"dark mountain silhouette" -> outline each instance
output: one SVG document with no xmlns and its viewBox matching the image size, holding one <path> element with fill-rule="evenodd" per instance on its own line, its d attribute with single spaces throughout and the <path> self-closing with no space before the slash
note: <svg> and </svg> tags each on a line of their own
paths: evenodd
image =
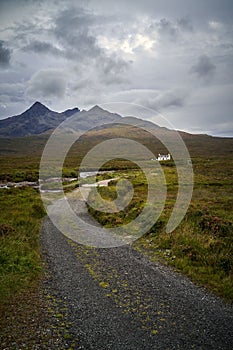
<svg viewBox="0 0 233 350">
<path fill-rule="evenodd" d="M 79 108 L 70 109 L 60 113 L 51 110 L 45 106 L 41 103 L 37 101 L 27 110 L 21 114 L 6 119 L 0 120 L 0 137 L 21 137 L 25 136 L 36 135 L 44 133 L 55 128 L 62 122 L 67 118 L 75 113 L 79 112 Z"/>
</svg>

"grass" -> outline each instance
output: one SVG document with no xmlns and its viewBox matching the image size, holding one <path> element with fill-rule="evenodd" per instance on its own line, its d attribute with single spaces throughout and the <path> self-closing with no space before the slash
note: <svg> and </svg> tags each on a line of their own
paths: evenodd
<svg viewBox="0 0 233 350">
<path fill-rule="evenodd" d="M 232 222 L 224 220 L 203 211 L 194 211 L 190 210 L 185 219 L 182 223 L 174 232 L 169 234 L 164 232 L 163 225 L 152 229 L 148 235 L 137 242 L 138 249 L 144 251 L 153 259 L 165 260 L 169 264 L 188 275 L 192 280 L 205 286 L 217 294 L 229 301 L 233 301 L 233 245 Z"/>
<path fill-rule="evenodd" d="M 227 163 L 221 158 L 207 160 L 199 158 L 194 160 L 195 181 L 192 201 L 186 216 L 173 233 L 167 233 L 165 228 L 176 198 L 177 188 L 177 176 L 175 168 L 164 164 L 163 169 L 165 173 L 168 191 L 165 209 L 158 220 L 148 233 L 135 242 L 134 246 L 153 260 L 159 260 L 168 264 L 187 275 L 194 281 L 200 284 L 229 301 L 233 302 L 233 204 L 232 177 L 233 161 L 229 159 Z M 134 186 L 134 196 L 130 204 L 123 210 L 116 214 L 102 212 L 89 207 L 89 211 L 104 227 L 113 227 L 125 224 L 139 215 L 144 205 L 147 188 L 145 179 L 139 170 L 121 172 L 113 175 L 127 177 Z M 108 188 L 99 188 L 100 195 L 110 202 L 116 198 L 115 182 L 109 184 Z"/>
<path fill-rule="evenodd" d="M 167 162 L 162 165 L 165 173 L 168 191 L 165 210 L 151 231 L 137 242 L 137 248 L 142 250 L 153 259 L 163 259 L 188 275 L 196 281 L 208 287 L 229 300 L 233 300 L 232 291 L 232 238 L 231 234 L 233 218 L 232 197 L 232 189 L 233 147 L 232 139 L 215 138 L 204 135 L 192 135 L 181 133 L 192 157 L 195 176 L 195 184 L 192 201 L 189 211 L 180 226 L 171 235 L 165 234 L 165 226 L 175 201 L 177 190 L 177 179 L 176 172 L 173 162 Z M 1 281 L 0 298 L 1 302 L 12 297 L 20 291 L 28 288 L 36 282 L 40 276 L 41 266 L 39 247 L 39 232 L 42 218 L 45 214 L 37 191 L 29 188 L 13 189 L 1 189 L 0 236 L 0 277 Z M 43 135 L 14 139 L 6 138 L 0 139 L 0 181 L 38 181 L 40 156 L 49 135 Z M 151 140 L 151 136 L 135 128 L 115 127 L 110 130 L 103 130 L 91 131 L 88 135 L 84 135 L 71 149 L 64 163 L 63 177 L 77 177 L 77 169 L 84 154 L 100 142 L 110 137 L 127 137 L 132 138 L 150 148 L 155 154 L 167 152 L 162 144 L 156 140 Z M 91 214 L 106 226 L 114 226 L 121 225 L 132 220 L 142 211 L 146 196 L 147 187 L 145 179 L 131 162 L 119 158 L 109 162 L 103 166 L 101 170 L 116 170 L 113 176 L 123 175 L 133 182 L 135 192 L 131 203 L 117 215 L 97 212 L 90 209 Z M 100 188 L 101 194 L 108 199 L 116 198 L 115 183 L 110 183 L 108 188 Z M 76 187 L 78 183 L 67 183 L 65 190 L 69 191 Z M 220 224 L 221 229 L 224 234 L 217 231 Z M 105 173 L 101 179 L 109 177 Z"/>
<path fill-rule="evenodd" d="M 39 241 L 39 234 L 41 226 L 41 220 L 45 213 L 39 197 L 39 193 L 35 190 L 31 188 L 14 188 L 10 189 L 2 189 L 0 192 L 1 209 L 0 216 L 0 282 L 1 286 L 0 291 L 0 298 L 1 302 L 7 301 L 19 291 L 28 289 L 31 286 L 39 279 L 41 271 L 41 267 Z"/>
<path fill-rule="evenodd" d="M 40 160 L 44 147 L 48 139 L 49 135 L 38 135 L 36 136 L 30 136 L 22 138 L 0 138 L 0 181 L 20 181 L 30 178 L 34 181 L 38 179 Z M 125 126 L 115 126 L 111 128 L 90 131 L 88 134 L 84 134 L 71 148 L 64 163 L 64 177 L 69 176 L 75 176 L 72 174 L 77 174 L 77 170 L 83 156 L 96 145 L 101 142 L 110 138 L 119 137 L 124 137 L 132 139 L 148 147 L 156 156 L 160 153 L 167 153 L 166 149 L 158 139 L 154 138 L 147 132 L 135 127 L 129 127 Z M 185 142 L 192 158 L 198 161 L 212 159 L 214 154 L 216 159 L 223 160 L 229 157 L 232 159 L 233 145 L 231 138 L 220 138 L 203 135 L 193 135 L 182 132 L 180 134 Z M 109 162 L 105 169 L 127 170 L 133 165 L 124 160 Z M 161 132 L 163 135 L 167 133 L 167 137 L 171 140 L 173 133 L 162 129 L 158 129 L 158 136 Z"/>
<path fill-rule="evenodd" d="M 195 282 L 205 286 L 228 301 L 233 302 L 233 205 L 232 196 L 233 143 L 231 139 L 216 138 L 205 135 L 192 135 L 181 133 L 191 155 L 195 176 L 193 197 L 188 213 L 177 229 L 171 234 L 165 233 L 165 227 L 174 204 L 177 192 L 177 176 L 173 161 L 162 163 L 166 179 L 168 192 L 165 209 L 159 219 L 149 232 L 134 243 L 134 247 L 147 255 L 152 260 L 157 260 L 170 265 L 187 275 Z M 43 269 L 41 260 L 39 239 L 41 223 L 45 213 L 37 190 L 26 188 L 0 189 L 1 210 L 0 215 L 0 314 L 0 327 L 4 330 L 3 335 L 12 347 L 12 337 L 22 343 L 28 343 L 30 336 L 36 336 L 42 324 L 41 333 L 42 344 L 50 341 L 51 333 L 44 335 L 44 330 L 50 328 L 50 318 L 45 311 L 50 309 L 45 301 L 43 295 L 38 297 L 38 286 Z M 29 137 L 12 139 L 8 138 L 0 138 L 0 181 L 38 181 L 40 160 L 48 135 L 40 135 Z M 144 206 L 147 190 L 145 177 L 134 164 L 119 158 L 105 164 L 101 170 L 116 170 L 116 173 L 99 175 L 99 180 L 122 176 L 134 184 L 134 195 L 126 210 L 120 210 L 119 215 L 102 213 L 89 208 L 92 215 L 106 227 L 119 226 L 129 222 L 139 215 Z M 133 139 L 149 148 L 155 155 L 168 152 L 163 145 L 144 131 L 123 127 L 115 127 L 110 130 L 97 130 L 83 136 L 70 150 L 64 163 L 63 177 L 76 177 L 78 168 L 83 156 L 98 143 L 110 137 L 125 137 Z M 116 182 L 110 182 L 107 188 L 99 188 L 101 195 L 110 201 L 116 198 Z M 114 298 L 121 305 L 128 301 L 118 299 L 117 289 L 113 287 L 107 295 Z M 79 185 L 77 181 L 64 183 L 64 191 L 71 191 Z M 59 321 L 63 318 L 59 308 L 52 307 L 51 311 Z M 108 292 L 108 282 L 100 276 L 99 285 Z M 95 271 L 90 264 L 89 269 L 95 279 Z M 158 331 L 154 328 L 151 333 L 155 335 Z M 145 162 L 145 166 L 150 166 L 150 162 Z M 129 298 L 134 296 L 132 290 Z M 67 332 L 66 339 L 71 336 Z M 52 186 L 57 187 L 56 182 Z"/>
</svg>

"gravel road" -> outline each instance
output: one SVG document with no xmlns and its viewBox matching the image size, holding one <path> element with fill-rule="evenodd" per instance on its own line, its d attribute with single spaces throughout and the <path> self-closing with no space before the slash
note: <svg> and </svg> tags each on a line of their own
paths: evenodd
<svg viewBox="0 0 233 350">
<path fill-rule="evenodd" d="M 45 287 L 49 293 L 61 303 L 65 303 L 65 321 L 69 326 L 69 341 L 66 347 L 72 349 L 120 350 L 126 349 L 137 350 L 201 349 L 233 349 L 233 308 L 222 301 L 206 292 L 203 288 L 195 286 L 189 279 L 158 263 L 151 263 L 146 257 L 135 251 L 130 245 L 114 248 L 93 248 L 82 245 L 70 240 L 54 227 L 48 217 L 44 223 L 41 238 L 43 257 L 47 265 L 50 277 L 45 283 Z M 83 213 L 87 220 L 92 220 L 87 214 Z"/>
</svg>

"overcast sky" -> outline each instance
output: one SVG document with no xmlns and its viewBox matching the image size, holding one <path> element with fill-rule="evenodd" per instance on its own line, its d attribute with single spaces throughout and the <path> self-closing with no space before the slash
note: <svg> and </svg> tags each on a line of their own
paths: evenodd
<svg viewBox="0 0 233 350">
<path fill-rule="evenodd" d="M 53 110 L 60 111 L 76 106 L 86 109 L 96 104 L 115 101 L 135 103 L 160 111 L 177 129 L 195 133 L 205 133 L 222 136 L 233 136 L 233 0 L 98 0 L 82 1 L 0 0 L 0 119 L 23 112 L 37 99 Z"/>
</svg>

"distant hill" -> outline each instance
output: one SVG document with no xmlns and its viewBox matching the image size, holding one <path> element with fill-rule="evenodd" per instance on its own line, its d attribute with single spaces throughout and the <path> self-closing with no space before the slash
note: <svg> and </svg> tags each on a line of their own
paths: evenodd
<svg viewBox="0 0 233 350">
<path fill-rule="evenodd" d="M 66 119 L 79 111 L 79 109 L 77 108 L 67 110 L 61 113 L 56 112 L 51 110 L 39 102 L 37 101 L 27 110 L 21 114 L 1 120 L 0 121 L 0 137 L 19 137 L 35 135 L 41 134 L 49 131 L 55 128 Z"/>
</svg>

